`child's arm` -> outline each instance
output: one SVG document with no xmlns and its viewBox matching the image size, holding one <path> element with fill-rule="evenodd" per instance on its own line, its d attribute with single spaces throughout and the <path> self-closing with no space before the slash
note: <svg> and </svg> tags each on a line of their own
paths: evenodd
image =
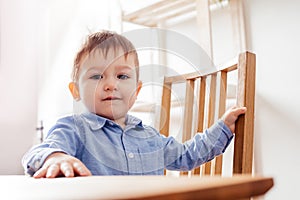
<svg viewBox="0 0 300 200">
<path fill-rule="evenodd" d="M 180 170 L 187 171 L 192 169 L 202 164 L 211 160 L 215 157 L 223 153 L 226 149 L 232 140 L 235 129 L 235 122 L 239 115 L 243 114 L 247 111 L 245 107 L 236 108 L 238 107 L 233 107 L 224 114 L 221 119 L 217 121 L 214 125 L 204 131 L 203 133 L 197 134 L 191 139 L 182 144 L 182 143 L 176 141 L 173 137 L 169 137 L 164 139 L 164 153 L 165 167 L 170 170 Z"/>
<path fill-rule="evenodd" d="M 50 178 L 54 178 L 58 176 L 62 175 L 66 177 L 74 177 L 75 175 L 84 176 L 88 176 L 92 175 L 90 171 L 87 168 L 81 161 L 74 157 L 61 152 L 57 152 L 52 154 L 46 159 L 46 160 L 42 167 L 32 176 L 35 178 L 44 178 L 42 177 Z"/>
<path fill-rule="evenodd" d="M 81 151 L 83 147 L 84 135 L 80 135 L 78 131 L 78 127 L 80 124 L 79 118 L 75 118 L 75 116 L 67 116 L 67 117 L 59 119 L 55 125 L 50 129 L 48 134 L 43 143 L 34 146 L 23 156 L 22 163 L 26 174 L 33 175 L 37 178 L 44 177 L 54 177 L 62 175 L 68 176 L 81 175 L 81 171 L 83 174 L 87 171 L 85 166 L 82 168 L 83 163 L 73 156 L 75 156 L 77 151 Z"/>
</svg>

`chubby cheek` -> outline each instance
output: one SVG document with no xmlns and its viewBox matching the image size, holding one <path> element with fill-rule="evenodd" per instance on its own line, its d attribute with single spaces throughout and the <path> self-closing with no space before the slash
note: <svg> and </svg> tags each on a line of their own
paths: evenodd
<svg viewBox="0 0 300 200">
<path fill-rule="evenodd" d="M 124 90 L 125 92 L 126 97 L 127 97 L 126 99 L 128 107 L 129 108 L 131 108 L 135 102 L 137 97 L 136 92 L 136 88 L 134 87 L 130 88 L 126 89 L 128 90 Z"/>
<path fill-rule="evenodd" d="M 85 105 L 89 110 L 89 111 L 94 112 L 95 110 L 95 103 L 98 97 L 97 98 L 98 91 L 97 93 L 97 88 L 96 86 L 92 87 L 90 86 L 88 87 L 84 87 L 82 91 L 82 95 L 81 95 L 83 102 Z"/>
</svg>

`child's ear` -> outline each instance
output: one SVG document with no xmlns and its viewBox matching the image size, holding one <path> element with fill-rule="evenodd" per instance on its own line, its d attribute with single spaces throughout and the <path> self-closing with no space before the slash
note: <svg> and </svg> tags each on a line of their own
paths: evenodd
<svg viewBox="0 0 300 200">
<path fill-rule="evenodd" d="M 72 95 L 74 100 L 78 101 L 80 100 L 80 96 L 78 88 L 75 82 L 70 82 L 69 85 L 69 89 Z"/>
<path fill-rule="evenodd" d="M 136 95 L 137 97 L 142 87 L 142 81 L 138 81 L 137 86 Z"/>
</svg>

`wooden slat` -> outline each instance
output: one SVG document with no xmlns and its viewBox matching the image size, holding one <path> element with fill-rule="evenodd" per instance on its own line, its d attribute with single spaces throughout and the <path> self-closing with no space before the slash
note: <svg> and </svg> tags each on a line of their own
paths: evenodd
<svg viewBox="0 0 300 200">
<path fill-rule="evenodd" d="M 200 90 L 198 102 L 198 117 L 197 132 L 203 132 L 204 124 L 204 117 L 205 103 L 206 87 L 206 77 L 202 77 L 200 81 Z"/>
<path fill-rule="evenodd" d="M 170 19 L 178 17 L 191 12 L 196 10 L 195 9 L 195 8 L 191 6 L 187 7 L 185 7 L 181 9 L 176 11 L 176 12 L 171 13 L 168 15 L 163 16 L 157 19 L 157 22 L 166 21 Z"/>
<path fill-rule="evenodd" d="M 169 20 L 173 20 L 178 17 L 183 16 L 187 14 L 192 17 L 197 17 L 202 20 L 207 18 L 202 18 L 202 16 L 207 16 L 207 11 L 203 12 L 202 8 L 204 4 L 208 4 L 208 11 L 210 11 L 210 7 L 215 5 L 219 3 L 214 0 L 163 0 L 147 6 L 131 13 L 127 13 L 123 14 L 122 20 L 128 22 L 150 27 L 158 27 L 161 23 L 165 24 Z M 204 27 L 203 24 L 199 24 L 199 28 L 201 29 Z"/>
<path fill-rule="evenodd" d="M 157 24 L 165 23 L 167 20 L 176 18 L 177 17 L 182 16 L 193 11 L 196 11 L 196 0 L 163 0 L 133 12 L 128 14 L 124 14 L 123 17 L 123 21 L 125 21 L 145 26 L 153 27 L 157 27 L 159 25 Z"/>
<path fill-rule="evenodd" d="M 186 83 L 186 90 L 185 101 L 184 110 L 183 127 L 182 142 L 184 142 L 192 138 L 192 131 L 193 113 L 194 95 L 194 86 L 195 80 L 193 79 L 191 80 L 187 80 Z M 181 175 L 188 175 L 188 172 L 181 172 Z"/>
<path fill-rule="evenodd" d="M 138 18 L 137 17 L 135 21 L 134 22 L 138 24 L 142 24 L 148 26 L 152 26 L 153 24 L 157 24 L 157 25 L 166 21 L 169 19 L 175 18 L 190 12 L 195 11 L 195 0 L 177 0 L 173 1 L 172 0 L 172 5 L 171 3 L 166 6 L 157 9 L 157 10 L 149 12 Z"/>
<path fill-rule="evenodd" d="M 198 133 L 202 133 L 204 128 L 204 116 L 205 104 L 206 86 L 206 77 L 202 77 L 200 80 L 199 85 L 200 83 L 199 88 L 198 105 L 198 109 L 197 126 L 197 131 Z M 197 167 L 197 168 L 193 170 L 193 174 L 200 174 L 200 167 Z"/>
<path fill-rule="evenodd" d="M 169 134 L 170 115 L 171 99 L 171 84 L 169 83 L 164 83 L 162 94 L 162 99 L 160 117 L 160 133 L 166 136 L 170 135 Z"/>
<path fill-rule="evenodd" d="M 219 110 L 218 117 L 221 118 L 225 112 L 226 108 L 226 104 L 227 86 L 227 72 L 225 71 L 221 71 L 220 76 L 220 86 L 219 103 Z M 221 175 L 222 173 L 223 156 L 221 155 L 215 158 L 215 174 L 217 175 Z"/>
<path fill-rule="evenodd" d="M 170 6 L 164 7 L 154 13 L 156 15 L 160 15 L 169 16 L 168 12 L 169 13 L 173 13 L 177 11 L 175 10 L 179 10 L 188 6 L 189 7 L 194 6 L 196 0 L 173 0 L 173 4 L 168 5 Z"/>
<path fill-rule="evenodd" d="M 172 76 L 166 77 L 165 78 L 165 82 L 168 83 L 180 83 L 184 82 L 188 79 L 196 79 L 202 76 L 199 72 L 194 72 L 185 74 L 179 75 Z"/>
<path fill-rule="evenodd" d="M 158 9 L 171 3 L 175 1 L 173 0 L 162 0 L 164 1 L 160 1 L 154 4 L 153 4 L 141 9 L 129 14 L 124 15 L 123 18 L 124 21 L 134 22 L 136 19 L 145 15 L 149 15 L 154 11 L 152 10 Z"/>
<path fill-rule="evenodd" d="M 190 139 L 191 139 L 192 135 L 193 110 L 194 100 L 194 84 L 195 80 L 187 80 L 186 85 L 186 90 L 184 111 L 183 128 L 183 133 L 182 142 L 184 142 Z"/>
<path fill-rule="evenodd" d="M 206 127 L 209 127 L 213 125 L 215 120 L 214 121 L 215 116 L 215 112 L 216 94 L 216 80 L 217 76 L 218 75 L 215 74 L 211 75 L 210 86 L 209 93 L 209 97 L 208 114 L 208 122 L 207 120 L 208 126 Z M 212 164 L 211 162 L 207 162 L 204 166 L 204 168 L 203 172 L 205 175 L 209 175 L 211 174 L 211 170 Z"/>
<path fill-rule="evenodd" d="M 237 106 L 244 106 L 248 109 L 245 115 L 238 117 L 240 118 L 236 121 L 235 136 L 234 152 L 233 169 L 233 173 L 252 174 L 253 146 L 254 122 L 254 113 L 255 91 L 255 59 L 255 54 L 247 52 L 239 55 L 239 59 L 238 68 L 238 85 L 237 94 L 238 92 L 237 101 Z"/>
<path fill-rule="evenodd" d="M 215 74 L 219 71 L 224 71 L 229 72 L 233 71 L 237 69 L 237 63 L 236 59 L 232 59 L 232 61 L 228 62 L 227 62 L 223 64 L 216 70 L 206 73 L 194 72 L 180 75 L 172 76 L 165 77 L 165 82 L 168 83 L 179 83 L 184 82 L 188 79 L 195 79 L 207 76 L 214 74 Z M 233 63 L 234 61 L 236 62 L 235 64 Z"/>
</svg>

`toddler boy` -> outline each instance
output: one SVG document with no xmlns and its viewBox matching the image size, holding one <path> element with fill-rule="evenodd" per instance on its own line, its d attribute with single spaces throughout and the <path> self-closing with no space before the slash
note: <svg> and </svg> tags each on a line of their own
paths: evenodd
<svg viewBox="0 0 300 200">
<path fill-rule="evenodd" d="M 212 159 L 216 156 L 223 153 L 233 137 L 235 121 L 239 115 L 245 113 L 246 108 L 233 108 L 227 111 L 224 116 L 202 134 L 197 134 L 190 140 L 182 144 L 177 141 L 172 137 L 165 137 L 152 127 L 143 124 L 141 120 L 126 113 L 133 105 L 142 86 L 142 82 L 139 79 L 139 64 L 137 52 L 131 42 L 121 35 L 106 31 L 91 34 L 75 58 L 73 73 L 73 81 L 68 85 L 74 99 L 83 103 L 86 108 L 87 112 L 80 114 L 76 114 L 59 119 L 55 125 L 51 128 L 44 142 L 33 147 L 24 155 L 22 162 L 26 173 L 36 178 L 46 177 L 51 178 L 62 176 L 68 177 L 96 175 L 164 175 L 164 169 L 185 171 L 190 170 Z"/>
</svg>

